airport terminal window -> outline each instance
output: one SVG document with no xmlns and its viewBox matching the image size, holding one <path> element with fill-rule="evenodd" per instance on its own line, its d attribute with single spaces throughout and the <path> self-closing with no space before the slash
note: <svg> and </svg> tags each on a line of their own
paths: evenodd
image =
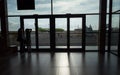
<svg viewBox="0 0 120 75">
<path fill-rule="evenodd" d="M 19 17 L 8 17 L 8 23 L 9 37 L 9 45 L 19 45 L 17 41 L 17 32 L 20 27 L 20 21 Z"/>
<path fill-rule="evenodd" d="M 51 0 L 35 0 L 35 10 L 17 10 L 17 0 L 7 0 L 8 16 L 9 15 L 27 15 L 40 14 L 50 14 L 51 12 Z M 30 0 L 28 0 L 28 1 L 29 1 Z"/>
<path fill-rule="evenodd" d="M 119 40 L 120 37 L 119 36 L 119 30 L 120 26 L 119 28 L 120 24 L 120 21 L 119 23 L 120 19 L 120 14 L 119 13 L 120 9 L 120 5 L 119 7 L 120 3 L 120 0 L 113 0 L 112 13 L 113 11 L 112 16 L 112 26 L 111 30 L 112 28 L 111 35 L 111 51 L 116 54 L 118 54 L 118 46 L 120 38 Z"/>
<path fill-rule="evenodd" d="M 73 14 L 88 13 L 99 13 L 99 0 L 68 0 L 70 1 L 64 0 L 53 0 L 53 13 L 56 14 L 64 14 L 69 13 Z"/>
<path fill-rule="evenodd" d="M 67 48 L 67 18 L 56 18 L 55 21 L 55 35 L 56 39 L 55 37 L 56 44 L 55 42 L 56 45 L 56 48 Z"/>
<path fill-rule="evenodd" d="M 82 39 L 83 34 L 82 33 L 83 29 L 82 24 L 82 18 L 70 18 L 70 48 L 82 48 L 82 40 L 83 38 Z"/>
<path fill-rule="evenodd" d="M 26 29 L 32 29 L 31 36 L 31 44 L 32 48 L 35 48 L 35 19 L 24 19 L 24 30 L 26 33 Z M 26 35 L 26 34 L 25 33 L 25 35 Z"/>
<path fill-rule="evenodd" d="M 98 30 L 99 26 L 99 15 L 87 15 L 86 18 L 86 50 L 98 50 L 98 36 L 99 28 Z M 93 22 L 93 20 L 94 20 L 94 21 Z"/>
<path fill-rule="evenodd" d="M 119 38 L 119 15 L 117 14 L 113 14 L 112 17 L 112 25 L 111 38 L 111 50 L 116 53 L 117 53 L 118 49 L 118 45 L 119 41 L 118 42 Z"/>
<path fill-rule="evenodd" d="M 90 46 L 93 51 L 98 49 L 98 34 L 99 28 L 98 30 L 99 26 L 99 15 L 95 15 L 94 13 L 99 13 L 99 4 L 100 0 L 68 0 L 70 1 L 62 0 L 53 0 L 53 14 L 64 14 L 68 13 L 75 14 L 86 14 L 86 48 L 87 49 L 89 50 L 90 48 L 88 47 L 87 46 Z M 8 16 L 13 16 L 15 17 L 10 17 L 8 18 L 9 22 L 8 21 L 9 25 L 9 30 L 10 32 L 8 33 L 15 32 L 16 32 L 20 26 L 20 20 L 18 16 L 17 18 L 17 16 L 24 15 L 30 15 L 37 14 L 42 15 L 51 14 L 51 0 L 35 0 L 35 10 L 17 10 L 17 0 L 7 0 Z M 119 4 L 120 6 L 120 1 L 118 0 L 113 0 L 113 8 L 112 6 L 113 12 L 119 10 L 120 10 Z M 109 10 L 109 0 L 106 1 L 108 1 L 107 4 L 107 13 Z M 91 37 L 92 40 L 94 38 L 94 45 L 92 41 L 91 42 L 89 41 L 90 37 Z M 13 40 L 14 41 L 9 43 L 11 44 L 16 44 L 16 40 Z M 114 22 L 112 24 L 112 27 L 113 29 L 115 24 L 113 24 Z M 93 37 L 90 36 L 93 35 L 95 36 Z M 94 14 L 92 15 L 88 15 L 90 14 Z M 106 33 L 106 37 L 107 39 L 107 35 Z M 113 18 L 112 21 L 114 20 Z M 96 47 L 91 47 L 94 46 Z M 87 14 L 85 13 L 89 13 Z M 18 15 L 16 16 L 14 15 Z"/>
<path fill-rule="evenodd" d="M 109 13 L 109 1 L 111 0 L 107 0 L 107 13 Z"/>
<path fill-rule="evenodd" d="M 68 0 L 70 1 L 62 0 L 53 0 L 53 14 L 64 14 L 68 13 L 75 14 L 93 13 L 99 13 L 99 0 L 82 0 L 84 1 L 78 0 Z M 17 10 L 17 0 L 7 0 L 8 11 L 8 15 L 27 15 L 40 14 L 38 15 L 45 14 L 43 15 L 47 14 L 51 14 L 51 0 L 35 0 L 35 10 Z M 98 38 L 98 21 L 99 15 L 90 15 L 92 16 L 87 16 L 87 20 L 86 24 L 88 31 L 87 29 L 87 34 L 90 35 L 91 35 L 92 32 L 92 36 L 93 34 L 94 36 L 95 37 L 91 36 L 90 36 L 93 40 L 93 37 L 95 40 L 94 45 L 92 41 L 90 43 L 90 40 L 88 38 L 89 36 L 86 36 L 86 40 L 88 40 L 86 44 L 87 49 L 89 49 L 89 47 L 87 47 L 88 46 L 91 45 L 90 49 L 95 50 L 99 49 L 97 47 L 98 40 L 97 42 Z M 9 30 L 10 32 L 8 33 L 14 32 L 12 31 L 16 32 L 20 26 L 20 24 L 18 24 L 20 19 L 16 17 L 15 18 L 13 17 L 9 17 Z M 11 43 L 9 44 L 15 44 L 17 43 L 15 39 L 9 42 Z M 65 40 L 63 45 L 62 43 L 62 46 L 67 43 L 66 39 L 67 39 L 65 34 Z M 18 28 L 11 27 L 15 24 L 13 23 L 17 24 L 14 26 Z M 91 27 L 93 32 L 89 31 L 91 29 L 88 27 Z M 77 30 L 78 25 L 75 25 L 73 26 L 76 27 Z M 58 45 L 60 40 L 55 43 Z M 69 40 L 71 41 L 74 39 L 72 38 Z M 81 21 L 82 21 L 80 17 L 80 19 L 78 22 L 78 24 L 80 20 Z M 57 24 L 56 27 L 60 25 L 58 24 Z M 10 39 L 11 39 L 11 33 L 10 35 Z M 68 28 L 66 27 L 63 29 L 66 30 L 65 28 Z M 77 43 L 79 42 L 75 42 L 75 44 Z M 80 36 L 78 39 L 81 38 Z M 57 18 L 56 21 L 58 21 Z M 94 21 L 92 20 L 93 18 L 94 20 Z M 41 24 L 40 21 L 39 24 Z M 62 20 L 61 18 L 60 21 Z M 94 46 L 96 47 L 91 47 Z M 26 23 L 28 23 L 27 21 Z M 57 31 L 56 33 L 58 33 Z M 81 43 L 80 41 L 79 43 Z M 41 44 L 40 42 L 39 44 Z M 92 3 L 94 4 L 91 4 Z M 70 9 L 72 10 L 69 10 Z M 72 22 L 72 19 L 71 20 Z M 80 25 L 79 26 L 80 28 Z M 61 27 L 62 29 L 62 26 Z M 71 34 L 70 35 L 71 37 Z M 92 45 L 91 44 L 92 42 Z"/>
<path fill-rule="evenodd" d="M 39 18 L 38 21 L 38 34 L 39 40 L 38 38 L 39 44 L 39 48 L 50 48 L 50 22 L 49 18 L 45 18 L 43 19 Z M 31 39 L 33 39 L 32 37 Z"/>
<path fill-rule="evenodd" d="M 114 12 L 118 10 L 120 10 L 120 0 L 113 0 L 112 12 Z"/>
<path fill-rule="evenodd" d="M 53 14 L 64 14 L 69 13 L 73 14 L 92 13 L 99 13 L 99 0 L 68 0 L 70 1 L 64 0 L 53 0 Z M 7 0 L 8 15 L 26 15 L 37 14 L 41 14 L 39 15 L 44 14 L 51 14 L 51 0 L 35 0 L 35 10 L 17 10 L 17 0 Z"/>
</svg>

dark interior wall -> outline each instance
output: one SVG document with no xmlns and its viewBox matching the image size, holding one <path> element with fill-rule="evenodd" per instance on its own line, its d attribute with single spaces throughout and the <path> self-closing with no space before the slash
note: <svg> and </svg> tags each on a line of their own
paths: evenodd
<svg viewBox="0 0 120 75">
<path fill-rule="evenodd" d="M 7 15 L 7 9 L 6 4 L 7 6 L 6 1 L 7 0 L 1 0 L 0 3 L 0 10 L 1 24 L 1 46 L 2 50 L 1 48 L 0 50 L 5 51 L 7 50 L 8 46 L 8 18 L 6 17 Z"/>
</svg>

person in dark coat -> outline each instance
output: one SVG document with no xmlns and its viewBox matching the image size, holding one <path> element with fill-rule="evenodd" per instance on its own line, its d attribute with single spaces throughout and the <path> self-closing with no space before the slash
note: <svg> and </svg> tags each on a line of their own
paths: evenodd
<svg viewBox="0 0 120 75">
<path fill-rule="evenodd" d="M 19 28 L 18 31 L 17 41 L 20 43 L 20 52 L 24 52 L 25 48 L 25 39 L 24 32 L 23 28 Z"/>
</svg>

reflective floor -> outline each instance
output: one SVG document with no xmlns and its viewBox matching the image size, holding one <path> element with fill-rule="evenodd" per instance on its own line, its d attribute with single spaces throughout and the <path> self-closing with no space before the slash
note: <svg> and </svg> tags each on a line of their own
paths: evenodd
<svg viewBox="0 0 120 75">
<path fill-rule="evenodd" d="M 19 53 L 13 56 L 5 57 L 0 58 L 0 75 L 120 75 L 120 59 L 119 59 L 114 55 L 106 53 L 104 54 L 106 55 L 101 55 L 96 52 L 77 53 L 68 53 L 70 54 L 63 52 L 65 53 L 53 53 L 55 54 L 47 53 L 31 53 L 19 54 Z"/>
</svg>

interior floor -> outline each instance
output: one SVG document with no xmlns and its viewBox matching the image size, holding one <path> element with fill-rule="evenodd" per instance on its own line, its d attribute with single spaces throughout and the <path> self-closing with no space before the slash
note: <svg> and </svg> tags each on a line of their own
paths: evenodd
<svg viewBox="0 0 120 75">
<path fill-rule="evenodd" d="M 107 53 L 107 51 L 104 55 L 102 54 L 98 54 L 98 52 L 94 52 L 78 53 L 73 52 L 67 53 L 68 52 L 50 53 L 39 53 L 35 52 L 37 53 L 27 53 L 21 54 L 19 53 L 13 56 L 5 57 L 0 58 L 0 75 L 120 75 L 120 59 L 115 56 L 115 55 Z"/>
</svg>

